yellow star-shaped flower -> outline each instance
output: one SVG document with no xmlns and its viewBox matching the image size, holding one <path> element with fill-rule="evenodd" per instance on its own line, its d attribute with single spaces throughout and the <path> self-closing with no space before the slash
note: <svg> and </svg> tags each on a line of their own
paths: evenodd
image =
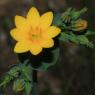
<svg viewBox="0 0 95 95">
<path fill-rule="evenodd" d="M 26 18 L 25 18 L 21 16 L 15 16 L 15 20 L 16 28 L 12 29 L 10 33 L 11 35 L 17 42 L 15 46 L 14 51 L 16 53 L 23 53 L 29 51 L 34 55 L 35 55 L 39 54 L 42 50 L 44 48 L 50 48 L 54 46 L 54 43 L 53 38 L 57 36 L 60 32 L 61 31 L 60 28 L 59 28 L 55 26 L 51 26 L 53 19 L 53 14 L 52 12 L 48 12 L 44 14 L 41 17 L 38 11 L 35 7 L 32 7 L 29 11 Z"/>
</svg>

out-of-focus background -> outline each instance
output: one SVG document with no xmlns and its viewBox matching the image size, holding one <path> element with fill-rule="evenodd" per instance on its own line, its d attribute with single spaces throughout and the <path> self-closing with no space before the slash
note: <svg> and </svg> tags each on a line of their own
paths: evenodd
<svg viewBox="0 0 95 95">
<path fill-rule="evenodd" d="M 70 43 L 61 42 L 60 45 L 60 50 L 61 48 L 60 55 L 60 62 L 46 72 L 39 72 L 38 76 L 39 78 L 39 95 L 94 95 L 95 93 L 95 49 L 91 49 L 84 46 L 81 46 Z M 88 12 L 85 14 L 84 14 L 83 18 L 87 19 L 89 23 L 89 28 L 93 30 L 94 32 L 95 28 L 95 0 L 0 0 L 0 76 L 6 71 L 8 70 L 8 66 L 11 65 L 15 64 L 18 62 L 19 62 L 16 54 L 14 54 L 13 49 L 15 41 L 12 39 L 10 35 L 10 31 L 14 26 L 14 17 L 16 14 L 24 16 L 32 6 L 34 6 L 38 8 L 41 14 L 42 13 L 51 10 L 57 13 L 61 12 L 70 7 L 73 7 L 77 9 L 82 9 L 80 8 L 86 7 L 88 8 Z M 8 88 L 5 95 L 13 95 L 12 90 L 9 88 Z M 94 38 L 93 36 L 89 38 L 94 41 L 92 42 L 95 42 L 95 36 Z"/>
</svg>

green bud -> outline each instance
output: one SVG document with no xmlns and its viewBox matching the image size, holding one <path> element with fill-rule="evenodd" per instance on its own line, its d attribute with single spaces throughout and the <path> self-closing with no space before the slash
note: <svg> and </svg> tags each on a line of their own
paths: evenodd
<svg viewBox="0 0 95 95">
<path fill-rule="evenodd" d="M 23 79 L 17 79 L 15 82 L 14 80 L 13 89 L 15 92 L 20 92 L 24 90 L 24 85 L 25 83 Z"/>
<path fill-rule="evenodd" d="M 77 21 L 73 23 L 71 27 L 72 27 L 72 30 L 77 31 L 79 31 L 87 29 L 88 24 L 86 20 L 79 19 L 78 21 L 77 19 Z"/>
</svg>

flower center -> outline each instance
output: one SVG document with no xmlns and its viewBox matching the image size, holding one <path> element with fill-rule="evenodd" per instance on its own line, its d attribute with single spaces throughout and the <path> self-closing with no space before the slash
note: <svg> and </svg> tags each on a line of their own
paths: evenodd
<svg viewBox="0 0 95 95">
<path fill-rule="evenodd" d="M 29 33 L 29 39 L 32 41 L 38 41 L 41 37 L 41 33 L 42 35 L 41 31 L 42 31 L 40 27 L 32 28 L 31 26 Z"/>
</svg>

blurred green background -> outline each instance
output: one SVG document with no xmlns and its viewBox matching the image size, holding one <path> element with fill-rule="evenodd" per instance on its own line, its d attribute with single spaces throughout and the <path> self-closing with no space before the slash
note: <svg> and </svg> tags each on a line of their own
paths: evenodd
<svg viewBox="0 0 95 95">
<path fill-rule="evenodd" d="M 95 49 L 91 49 L 84 46 L 80 46 L 75 44 L 70 43 L 60 42 L 60 59 L 58 64 L 50 69 L 46 72 L 40 72 L 38 73 L 39 81 L 39 95 L 94 95 L 95 93 Z M 14 16 L 16 15 L 20 15 L 24 16 L 32 6 L 34 6 L 38 8 L 40 12 L 41 13 L 52 10 L 53 12 L 58 13 L 64 12 L 66 8 L 73 7 L 77 9 L 82 9 L 80 8 L 86 7 L 88 8 L 88 12 L 82 17 L 89 21 L 89 28 L 93 30 L 94 32 L 95 28 L 95 0 L 0 0 L 0 78 L 2 74 L 8 70 L 8 66 L 15 64 L 19 61 L 16 54 L 14 54 L 13 49 L 15 41 L 11 38 L 10 34 L 10 30 L 15 26 L 14 23 Z M 13 95 L 13 93 L 10 87 L 8 87 L 5 95 Z M 88 39 L 90 39 L 94 42 L 93 43 L 95 42 L 94 36 L 93 36 Z"/>
</svg>

